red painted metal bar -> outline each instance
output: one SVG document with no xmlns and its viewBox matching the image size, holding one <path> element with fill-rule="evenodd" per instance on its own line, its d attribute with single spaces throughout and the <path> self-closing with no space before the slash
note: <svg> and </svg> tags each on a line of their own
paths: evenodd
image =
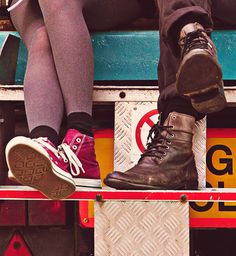
<svg viewBox="0 0 236 256">
<path fill-rule="evenodd" d="M 190 218 L 190 227 L 193 228 L 236 228 L 236 218 Z"/>
<path fill-rule="evenodd" d="M 208 189 L 189 191 L 185 190 L 179 191 L 158 191 L 156 190 L 150 191 L 128 190 L 130 191 L 122 190 L 112 190 L 104 189 L 98 190 L 86 189 L 79 189 L 71 196 L 67 200 L 95 200 L 99 201 L 108 200 L 130 200 L 151 201 L 155 200 L 164 201 L 197 201 L 204 202 L 202 201 L 221 202 L 236 202 L 236 189 Z M 0 186 L 0 199 L 5 200 L 43 200 L 48 199 L 38 191 L 27 187 L 17 186 Z"/>
</svg>

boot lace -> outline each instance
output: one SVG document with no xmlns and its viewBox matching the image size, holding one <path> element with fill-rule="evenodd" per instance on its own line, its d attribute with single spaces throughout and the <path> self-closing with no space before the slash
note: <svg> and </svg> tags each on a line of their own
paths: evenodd
<svg viewBox="0 0 236 256">
<path fill-rule="evenodd" d="M 183 49 L 182 53 L 182 57 L 189 52 L 194 49 L 212 49 L 213 47 L 207 39 L 207 38 L 204 34 L 204 33 L 209 34 L 212 32 L 210 29 L 205 30 L 199 29 L 198 30 L 188 33 L 185 38 L 181 39 L 180 38 L 179 45 L 184 48 Z"/>
<path fill-rule="evenodd" d="M 171 139 L 167 139 L 167 135 L 163 136 L 163 131 L 166 131 L 173 139 L 174 135 L 175 134 L 171 133 L 171 128 L 173 128 L 173 126 L 167 126 L 161 125 L 158 123 L 157 122 L 150 130 L 147 139 L 146 148 L 144 152 L 141 156 L 141 159 L 146 156 L 156 157 L 161 160 L 166 153 L 166 151 L 171 143 Z"/>
<path fill-rule="evenodd" d="M 80 173 L 80 169 L 84 174 L 85 172 L 85 171 L 81 162 L 79 159 L 70 148 L 70 146 L 65 143 L 63 143 L 58 147 L 58 151 L 59 155 L 65 159 L 67 159 L 67 162 L 69 162 L 71 174 L 74 176 L 78 176 Z M 63 161 L 66 162 L 65 160 Z"/>
</svg>

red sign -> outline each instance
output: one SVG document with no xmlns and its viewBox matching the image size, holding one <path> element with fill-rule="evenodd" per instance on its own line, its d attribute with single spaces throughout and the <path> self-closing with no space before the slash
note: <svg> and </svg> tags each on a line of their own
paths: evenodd
<svg viewBox="0 0 236 256">
<path fill-rule="evenodd" d="M 136 128 L 135 135 L 137 145 L 141 152 L 144 152 L 145 148 L 145 146 L 141 138 L 141 134 L 143 125 L 146 123 L 150 128 L 155 125 L 151 118 L 152 117 L 158 114 L 158 111 L 155 109 L 150 111 L 143 116 L 138 123 Z"/>
<path fill-rule="evenodd" d="M 32 256 L 32 254 L 29 250 L 27 245 L 26 244 L 24 240 L 19 233 L 15 233 L 11 239 L 9 244 L 4 254 L 4 256 Z"/>
</svg>

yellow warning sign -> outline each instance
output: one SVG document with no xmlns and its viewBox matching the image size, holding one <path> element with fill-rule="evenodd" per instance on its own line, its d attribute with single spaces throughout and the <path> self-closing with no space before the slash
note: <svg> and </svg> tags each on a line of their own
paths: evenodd
<svg viewBox="0 0 236 256">
<path fill-rule="evenodd" d="M 236 129 L 208 129 L 207 143 L 206 168 L 206 172 L 207 186 L 214 188 L 236 188 Z M 191 203 L 191 208 L 190 213 L 192 218 L 236 218 L 236 203 L 224 202 L 217 203 L 207 202 L 202 203 Z"/>
</svg>

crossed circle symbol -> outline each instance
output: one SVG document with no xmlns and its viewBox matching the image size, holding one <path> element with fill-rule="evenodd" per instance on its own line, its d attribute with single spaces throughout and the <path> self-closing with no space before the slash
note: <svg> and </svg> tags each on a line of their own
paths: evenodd
<svg viewBox="0 0 236 256">
<path fill-rule="evenodd" d="M 141 132 L 142 128 L 145 123 L 151 128 L 155 123 L 152 121 L 151 117 L 157 115 L 158 113 L 159 112 L 155 109 L 146 113 L 140 120 L 137 125 L 135 132 L 135 137 L 137 145 L 141 152 L 143 153 L 145 149 L 145 145 L 143 144 L 141 136 Z"/>
</svg>

